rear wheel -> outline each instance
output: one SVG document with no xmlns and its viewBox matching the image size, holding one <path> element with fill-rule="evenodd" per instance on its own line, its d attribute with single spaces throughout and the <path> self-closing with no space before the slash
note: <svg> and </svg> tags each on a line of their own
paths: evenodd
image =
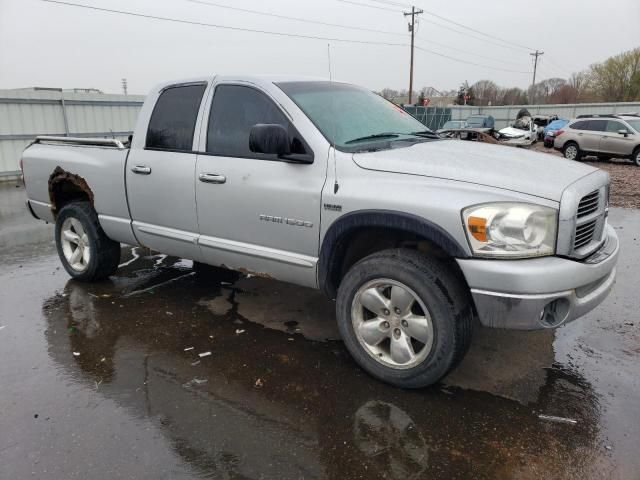
<svg viewBox="0 0 640 480">
<path fill-rule="evenodd" d="M 564 147 L 563 152 L 566 159 L 580 161 L 582 157 L 582 153 L 578 145 L 574 142 L 568 142 Z"/>
<path fill-rule="evenodd" d="M 348 271 L 339 288 L 336 309 L 340 332 L 347 348 L 358 364 L 371 375 L 393 385 L 405 388 L 419 388 L 435 383 L 454 367 L 467 351 L 472 333 L 472 313 L 470 296 L 466 287 L 444 264 L 411 250 L 395 249 L 373 254 L 360 261 Z"/>
<path fill-rule="evenodd" d="M 120 244 L 107 237 L 99 223 L 97 214 L 88 201 L 79 201 L 67 204 L 60 211 L 56 219 L 55 235 L 57 250 L 61 261 L 66 271 L 75 279 L 88 282 L 106 278 L 117 270 L 120 258 Z"/>
</svg>

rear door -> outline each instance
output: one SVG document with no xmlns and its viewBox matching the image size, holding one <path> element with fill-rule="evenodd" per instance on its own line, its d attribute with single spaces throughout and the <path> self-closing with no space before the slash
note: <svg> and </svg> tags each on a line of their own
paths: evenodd
<svg viewBox="0 0 640 480">
<path fill-rule="evenodd" d="M 316 268 L 319 240 L 321 191 L 326 177 L 327 152 L 314 152 L 294 126 L 289 115 L 270 93 L 252 84 L 220 83 L 214 89 L 207 125 L 203 125 L 202 152 L 198 157 L 196 172 L 196 193 L 201 252 L 206 262 L 310 286 L 316 286 Z M 283 125 L 289 132 L 294 153 L 313 155 L 313 164 L 287 163 L 275 156 L 251 152 L 249 148 L 249 132 L 255 124 L 275 123 Z"/>
<path fill-rule="evenodd" d="M 590 152 L 599 152 L 601 138 L 606 128 L 607 120 L 589 120 L 586 126 L 586 129 L 582 131 L 578 134 L 580 147 L 582 150 Z"/>
<path fill-rule="evenodd" d="M 207 84 L 203 83 L 174 85 L 163 89 L 160 93 L 151 115 L 143 148 L 132 149 L 127 161 L 126 174 L 126 187 L 134 232 L 140 244 L 164 253 L 197 260 L 200 252 L 197 244 L 198 230 L 194 186 L 196 155 L 193 145 L 199 111 Z"/>
<path fill-rule="evenodd" d="M 631 154 L 636 140 L 635 136 L 621 121 L 609 120 L 607 122 L 606 131 L 602 133 L 600 148 L 601 151 L 607 153 L 624 156 Z M 620 130 L 624 130 L 628 132 L 626 136 L 618 133 Z"/>
</svg>

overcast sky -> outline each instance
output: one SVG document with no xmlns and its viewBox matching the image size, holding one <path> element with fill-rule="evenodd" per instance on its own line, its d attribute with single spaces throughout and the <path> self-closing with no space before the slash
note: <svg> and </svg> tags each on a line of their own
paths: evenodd
<svg viewBox="0 0 640 480">
<path fill-rule="evenodd" d="M 389 5 L 387 0 L 348 0 L 362 5 L 336 0 L 197 0 L 221 5 L 361 28 L 357 30 L 276 18 L 206 5 L 189 0 L 65 0 L 72 3 L 204 23 L 318 37 L 397 44 L 401 46 L 362 44 L 269 35 L 176 23 L 60 5 L 37 0 L 0 0 L 0 89 L 32 86 L 98 88 L 109 93 L 121 93 L 121 78 L 128 78 L 129 93 L 145 93 L 156 83 L 169 79 L 217 73 L 279 73 L 328 77 L 327 43 L 331 43 L 333 78 L 361 84 L 372 89 L 408 88 L 409 41 L 407 22 L 399 7 Z M 640 0 L 516 0 L 415 0 L 416 6 L 489 35 L 544 52 L 538 70 L 538 80 L 554 76 L 566 77 L 614 54 L 640 46 Z M 492 79 L 502 86 L 527 87 L 531 81 L 532 72 L 532 61 L 527 49 L 503 47 L 504 43 L 425 13 L 421 14 L 415 44 L 446 56 L 483 65 L 471 65 L 417 50 L 415 60 L 414 87 L 431 86 L 440 89 L 455 89 L 464 80 Z"/>
</svg>

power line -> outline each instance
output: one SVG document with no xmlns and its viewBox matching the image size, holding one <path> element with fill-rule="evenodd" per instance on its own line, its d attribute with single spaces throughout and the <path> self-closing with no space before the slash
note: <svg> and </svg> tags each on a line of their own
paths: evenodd
<svg viewBox="0 0 640 480">
<path fill-rule="evenodd" d="M 249 9 L 237 7 L 201 0 L 185 0 L 192 3 L 199 4 L 226 9 L 236 11 L 252 14 L 276 18 L 307 23 L 340 28 L 354 30 L 385 34 L 405 37 L 405 34 L 398 32 L 394 32 L 370 28 L 319 21 L 298 17 L 294 17 Z"/>
<path fill-rule="evenodd" d="M 432 44 L 444 48 L 470 55 L 488 60 L 514 65 L 521 65 L 521 64 L 494 57 L 487 56 L 470 51 L 466 49 L 454 47 L 446 44 L 437 42 L 418 35 L 416 37 L 420 38 L 429 44 Z"/>
<path fill-rule="evenodd" d="M 459 34 L 503 48 L 510 49 L 516 51 L 520 51 L 524 50 L 529 51 L 534 50 L 525 46 L 506 40 L 495 37 L 476 30 L 454 21 L 448 19 L 432 12 L 425 11 L 425 13 L 461 27 L 477 32 L 488 37 L 496 39 L 504 43 L 498 43 L 494 41 L 468 33 L 434 21 L 432 20 L 422 19 L 423 23 L 424 21 Z M 390 8 L 386 8 L 368 4 L 360 3 L 350 0 L 337 0 L 344 3 L 348 3 L 364 7 L 386 10 L 396 12 L 400 12 L 400 10 Z M 396 5 L 396 2 L 384 2 L 380 0 L 368 0 L 390 5 Z"/>
<path fill-rule="evenodd" d="M 390 11 L 396 13 L 402 13 L 402 10 L 382 7 L 358 2 L 351 0 L 338 0 L 339 2 L 351 4 L 363 7 L 381 10 Z"/>
<path fill-rule="evenodd" d="M 280 32 L 239 27 L 187 20 L 171 18 L 121 10 L 110 9 L 58 0 L 40 0 L 44 2 L 62 5 L 115 14 L 126 15 L 147 19 L 165 21 L 175 23 L 185 24 L 222 29 L 227 30 L 271 35 L 275 36 L 300 38 L 316 40 L 332 41 L 348 43 L 377 45 L 388 46 L 407 46 L 407 44 L 375 41 L 371 41 L 348 39 L 332 37 L 309 35 Z"/>
<path fill-rule="evenodd" d="M 525 50 L 530 51 L 534 49 L 508 40 L 504 39 L 491 34 L 486 33 L 453 20 L 428 10 L 424 10 L 424 13 L 449 23 L 453 24 L 457 26 L 493 39 L 509 44 L 520 47 Z M 405 8 L 412 8 L 408 5 L 388 0 L 369 0 L 369 1 L 383 4 L 397 6 Z"/>
<path fill-rule="evenodd" d="M 406 34 L 398 32 L 394 32 L 363 27 L 313 20 L 300 17 L 295 17 L 278 14 L 250 9 L 231 6 L 203 0 L 186 0 L 186 1 L 197 4 L 225 9 L 258 15 L 318 25 L 334 27 L 352 30 L 363 31 L 399 36 L 405 38 Z M 508 64 L 517 65 L 516 63 L 507 61 L 493 57 L 490 57 L 479 54 L 433 41 L 429 41 L 429 43 L 477 57 Z M 378 1 L 385 3 L 380 0 L 369 0 L 372 1 Z"/>
<path fill-rule="evenodd" d="M 348 39 L 336 37 L 332 37 L 298 34 L 254 29 L 187 20 L 139 13 L 121 10 L 111 9 L 58 0 L 41 0 L 44 2 L 71 7 L 73 7 L 102 12 L 160 21 L 206 27 L 234 31 L 265 34 L 274 36 L 315 40 L 332 41 L 356 44 L 404 47 L 409 47 L 408 43 L 398 43 L 374 41 Z M 525 72 L 499 68 L 459 59 L 416 45 L 416 49 L 458 62 L 482 67 L 497 70 L 516 73 L 524 73 L 528 74 L 531 72 Z"/>
<path fill-rule="evenodd" d="M 490 66 L 456 58 L 416 45 L 415 47 L 416 49 L 454 61 L 467 64 L 495 70 L 507 72 L 525 74 L 529 75 L 532 72 L 528 71 L 521 71 Z"/>
</svg>

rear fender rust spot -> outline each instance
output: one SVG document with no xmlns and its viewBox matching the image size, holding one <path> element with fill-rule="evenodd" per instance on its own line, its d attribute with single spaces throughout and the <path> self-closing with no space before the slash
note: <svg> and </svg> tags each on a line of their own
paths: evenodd
<svg viewBox="0 0 640 480">
<path fill-rule="evenodd" d="M 49 196 L 51 204 L 51 210 L 55 217 L 59 210 L 56 199 L 57 194 L 72 194 L 75 192 L 82 192 L 87 196 L 91 206 L 94 207 L 94 194 L 84 178 L 76 174 L 71 173 L 63 169 L 59 166 L 57 166 L 49 177 L 48 186 Z M 70 185 L 65 192 L 63 190 L 63 185 Z"/>
</svg>

